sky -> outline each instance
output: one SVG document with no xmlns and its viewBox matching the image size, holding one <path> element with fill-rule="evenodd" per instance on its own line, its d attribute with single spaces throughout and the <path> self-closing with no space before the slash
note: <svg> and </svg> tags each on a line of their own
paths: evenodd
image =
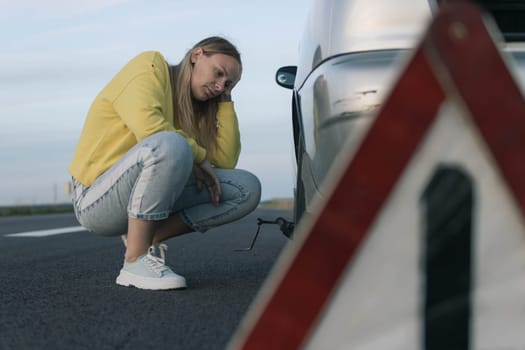
<svg viewBox="0 0 525 350">
<path fill-rule="evenodd" d="M 292 197 L 295 173 L 291 121 L 291 91 L 278 86 L 274 79 L 276 71 L 280 66 L 297 64 L 299 43 L 307 13 L 308 1 L 302 0 L 223 0 L 219 2 L 214 0 L 87 0 L 83 1 L 49 0 L 0 0 L 0 156 L 0 205 L 16 205 L 69 202 L 64 188 L 70 177 L 67 171 L 89 107 L 93 99 L 109 80 L 135 55 L 145 50 L 158 50 L 172 64 L 178 63 L 186 51 L 202 38 L 213 35 L 221 35 L 233 42 L 242 54 L 243 76 L 232 94 L 241 129 L 242 151 L 238 167 L 252 171 L 262 182 L 262 200 Z"/>
</svg>

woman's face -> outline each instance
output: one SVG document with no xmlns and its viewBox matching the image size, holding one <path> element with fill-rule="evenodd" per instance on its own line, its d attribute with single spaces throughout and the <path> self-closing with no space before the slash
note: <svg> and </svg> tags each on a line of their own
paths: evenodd
<svg viewBox="0 0 525 350">
<path fill-rule="evenodd" d="M 240 63 L 234 58 L 228 55 L 222 54 L 215 54 L 207 56 L 201 48 L 196 48 L 191 55 L 191 61 L 193 64 L 193 71 L 191 77 L 191 87 L 192 97 L 200 101 L 205 101 L 220 95 L 225 92 L 230 93 L 233 88 L 241 78 L 242 69 Z"/>
</svg>

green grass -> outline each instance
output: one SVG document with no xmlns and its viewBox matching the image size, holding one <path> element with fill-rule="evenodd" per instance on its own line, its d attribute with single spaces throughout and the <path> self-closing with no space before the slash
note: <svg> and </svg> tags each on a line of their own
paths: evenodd
<svg viewBox="0 0 525 350">
<path fill-rule="evenodd" d="M 52 214 L 65 213 L 72 213 L 74 212 L 72 204 L 68 203 L 62 203 L 60 204 L 25 205 L 0 206 L 0 217 L 32 215 Z M 265 208 L 282 209 L 289 210 L 293 208 L 293 199 L 274 199 L 261 202 L 260 206 Z"/>
<path fill-rule="evenodd" d="M 277 199 L 272 199 L 263 201 L 260 203 L 260 207 L 266 208 L 279 209 L 289 210 L 293 209 L 293 199 L 289 198 L 275 198 Z"/>
<path fill-rule="evenodd" d="M 70 213 L 74 213 L 72 204 L 65 203 L 63 204 L 57 204 L 35 205 L 26 205 L 4 206 L 0 206 L 0 217 L 12 216 L 35 215 L 47 214 Z"/>
</svg>

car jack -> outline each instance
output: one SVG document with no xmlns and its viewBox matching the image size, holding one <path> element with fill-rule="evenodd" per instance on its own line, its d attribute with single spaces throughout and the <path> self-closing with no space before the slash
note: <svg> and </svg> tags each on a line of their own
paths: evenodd
<svg viewBox="0 0 525 350">
<path fill-rule="evenodd" d="M 235 251 L 250 251 L 253 247 L 258 236 L 260 231 L 261 225 L 266 224 L 275 224 L 279 225 L 280 230 L 286 237 L 290 239 L 292 238 L 295 225 L 294 223 L 287 220 L 282 217 L 278 217 L 272 221 L 268 220 L 264 220 L 260 218 L 257 218 L 257 223 L 258 227 L 249 247 L 240 249 L 236 249 Z"/>
</svg>

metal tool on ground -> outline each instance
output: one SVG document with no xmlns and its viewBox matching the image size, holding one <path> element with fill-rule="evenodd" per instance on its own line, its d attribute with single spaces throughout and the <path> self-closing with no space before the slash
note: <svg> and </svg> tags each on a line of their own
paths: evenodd
<svg viewBox="0 0 525 350">
<path fill-rule="evenodd" d="M 256 232 L 251 242 L 249 247 L 245 248 L 237 249 L 234 251 L 251 251 L 258 237 L 260 231 L 261 225 L 266 224 L 275 224 L 279 225 L 279 228 L 284 235 L 288 238 L 291 239 L 293 235 L 294 227 L 295 229 L 295 224 L 282 217 L 278 217 L 274 220 L 265 220 L 257 217 L 257 223 L 258 227 Z"/>
</svg>

